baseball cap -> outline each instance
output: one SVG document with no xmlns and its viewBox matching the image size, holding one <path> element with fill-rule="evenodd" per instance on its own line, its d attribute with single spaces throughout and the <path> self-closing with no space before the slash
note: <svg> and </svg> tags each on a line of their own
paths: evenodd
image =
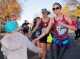
<svg viewBox="0 0 80 59">
<path fill-rule="evenodd" d="M 46 13 L 46 11 L 49 15 L 50 14 L 50 10 L 49 12 L 46 8 L 43 8 L 42 11 L 42 13 Z"/>
<path fill-rule="evenodd" d="M 42 13 L 47 12 L 48 12 L 46 8 L 44 8 L 43 10 L 42 8 Z"/>
</svg>

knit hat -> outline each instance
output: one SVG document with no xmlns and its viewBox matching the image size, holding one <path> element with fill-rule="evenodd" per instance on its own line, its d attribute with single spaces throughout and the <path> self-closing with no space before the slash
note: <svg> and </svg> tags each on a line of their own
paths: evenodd
<svg viewBox="0 0 80 59">
<path fill-rule="evenodd" d="M 5 31 L 7 32 L 11 32 L 15 31 L 18 27 L 18 23 L 16 21 L 10 20 L 12 21 L 8 21 L 5 25 Z"/>
</svg>

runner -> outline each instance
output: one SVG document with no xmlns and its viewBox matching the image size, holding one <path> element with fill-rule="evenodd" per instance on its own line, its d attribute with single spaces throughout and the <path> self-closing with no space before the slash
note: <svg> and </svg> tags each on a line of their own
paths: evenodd
<svg viewBox="0 0 80 59">
<path fill-rule="evenodd" d="M 46 59 L 47 56 L 46 55 L 47 51 L 51 50 L 50 49 L 51 43 L 47 42 L 47 37 L 50 35 L 48 34 L 46 35 L 39 40 L 41 49 L 42 49 L 42 53 L 40 55 L 43 57 L 40 59 Z M 42 8 L 42 12 L 43 18 L 42 16 L 40 25 L 42 29 L 41 32 L 42 30 L 41 34 L 42 33 L 44 32 L 46 27 L 48 26 L 50 19 L 51 18 L 47 16 L 51 13 L 48 11 L 47 10 L 45 7 L 43 10 Z"/>
<path fill-rule="evenodd" d="M 72 24 L 72 20 L 69 20 L 69 17 L 66 16 L 61 14 L 61 12 L 62 6 L 58 3 L 54 3 L 53 6 L 52 11 L 53 9 L 53 12 L 57 15 L 55 17 L 51 19 L 48 26 L 42 34 L 32 42 L 39 40 L 47 34 L 51 28 L 52 26 L 54 28 L 53 32 L 55 36 L 56 40 L 54 41 L 56 45 L 57 50 L 56 48 L 57 51 L 57 56 L 56 54 L 57 58 L 55 59 L 62 59 L 63 55 L 67 48 L 68 46 L 69 48 L 70 41 L 69 40 L 68 33 L 68 29 L 74 30 L 75 31 L 77 29 L 75 25 L 74 27 Z M 53 20 L 53 21 L 52 22 L 52 20 Z"/>
<path fill-rule="evenodd" d="M 33 33 L 31 37 L 33 38 L 31 39 L 34 39 L 38 37 L 41 33 L 41 26 L 38 26 L 37 30 Z M 40 17 L 36 17 L 34 20 L 33 24 L 34 24 L 32 28 L 32 32 L 33 30 L 37 24 L 40 19 Z M 36 43 L 35 43 L 39 48 L 39 41 Z"/>
<path fill-rule="evenodd" d="M 36 26 L 33 30 L 32 33 L 33 33 L 37 30 L 38 26 L 41 26 L 41 33 L 44 32 L 45 28 L 47 27 L 50 20 L 51 19 L 47 16 L 51 13 L 48 11 L 47 10 L 45 7 L 43 10 L 42 8 L 42 14 L 43 16 L 40 21 L 38 21 Z M 40 55 L 40 57 L 41 59 L 45 59 L 46 52 L 47 50 L 46 51 L 47 47 L 46 46 L 48 46 L 48 50 L 50 45 L 50 44 L 47 45 L 47 38 L 49 34 L 47 34 L 47 35 L 43 37 L 39 40 L 40 44 L 40 49 L 41 47 L 42 51 Z M 32 43 L 35 43 L 35 40 L 33 40 L 34 42 Z"/>
</svg>

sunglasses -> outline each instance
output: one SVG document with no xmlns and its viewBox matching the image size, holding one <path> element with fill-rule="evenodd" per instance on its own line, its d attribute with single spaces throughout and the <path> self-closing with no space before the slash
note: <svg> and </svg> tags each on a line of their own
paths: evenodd
<svg viewBox="0 0 80 59">
<path fill-rule="evenodd" d="M 51 9 L 53 10 L 57 10 L 61 8 L 57 7 L 55 8 Z"/>
</svg>

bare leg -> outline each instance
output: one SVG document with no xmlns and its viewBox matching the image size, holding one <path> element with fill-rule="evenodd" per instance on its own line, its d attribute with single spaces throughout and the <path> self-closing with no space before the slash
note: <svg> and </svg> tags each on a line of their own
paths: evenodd
<svg viewBox="0 0 80 59">
<path fill-rule="evenodd" d="M 40 54 L 41 59 L 45 59 L 46 51 L 46 44 L 44 43 L 40 43 L 40 47 L 42 50 Z"/>
</svg>

